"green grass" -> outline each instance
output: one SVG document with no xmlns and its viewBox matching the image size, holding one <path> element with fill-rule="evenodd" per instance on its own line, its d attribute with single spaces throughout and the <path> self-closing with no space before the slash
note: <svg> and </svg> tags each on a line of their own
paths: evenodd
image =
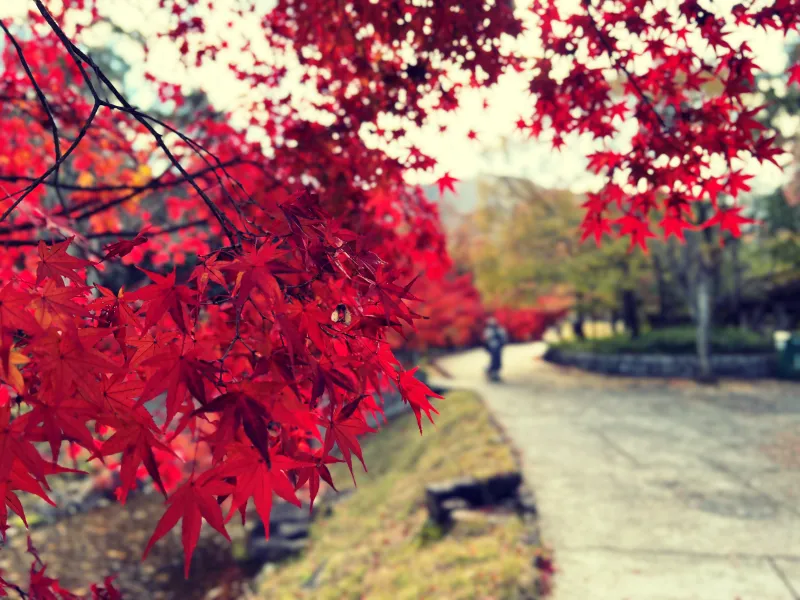
<svg viewBox="0 0 800 600">
<path fill-rule="evenodd" d="M 526 527 L 516 516 L 499 523 L 484 521 L 457 525 L 446 533 L 428 521 L 424 502 L 424 485 L 460 476 L 482 477 L 516 469 L 512 450 L 503 442 L 479 400 L 469 393 L 454 393 L 439 404 L 441 413 L 435 429 L 429 426 L 421 437 L 412 415 L 402 415 L 377 434 L 364 440 L 364 455 L 370 473 L 359 473 L 357 492 L 334 506 L 332 515 L 313 523 L 311 549 L 302 557 L 266 575 L 258 591 L 260 598 L 387 599 L 447 598 L 452 599 L 533 597 L 519 592 L 522 581 L 532 578 L 531 562 L 535 549 L 521 543 Z M 344 490 L 353 486 L 347 469 L 337 468 L 333 478 Z"/>
<path fill-rule="evenodd" d="M 636 340 L 627 335 L 620 335 L 599 339 L 574 340 L 552 344 L 553 348 L 571 351 L 581 351 L 605 354 L 633 353 L 638 354 L 692 354 L 696 352 L 694 327 L 676 327 L 648 331 L 641 334 Z M 711 335 L 711 352 L 718 354 L 756 353 L 767 353 L 774 352 L 774 345 L 771 338 L 746 329 L 738 328 L 713 329 Z"/>
</svg>

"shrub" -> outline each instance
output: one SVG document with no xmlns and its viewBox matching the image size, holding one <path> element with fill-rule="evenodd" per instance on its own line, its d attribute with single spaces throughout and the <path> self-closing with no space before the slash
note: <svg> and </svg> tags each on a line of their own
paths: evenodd
<svg viewBox="0 0 800 600">
<path fill-rule="evenodd" d="M 575 340 L 554 344 L 554 347 L 565 350 L 582 351 L 609 354 L 631 353 L 640 354 L 692 354 L 696 352 L 696 333 L 694 327 L 674 327 L 645 332 L 635 339 L 626 334 L 606 338 L 586 340 Z M 729 327 L 712 330 L 710 344 L 712 354 L 767 353 L 774 351 L 774 346 L 770 337 L 746 329 Z"/>
</svg>

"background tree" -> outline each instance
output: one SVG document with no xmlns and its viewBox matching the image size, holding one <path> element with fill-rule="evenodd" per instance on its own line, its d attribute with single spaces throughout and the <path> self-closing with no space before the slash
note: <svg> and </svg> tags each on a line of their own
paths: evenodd
<svg viewBox="0 0 800 600">
<path fill-rule="evenodd" d="M 640 304 L 649 297 L 650 275 L 647 256 L 628 252 L 628 245 L 621 239 L 596 248 L 580 243 L 576 235 L 581 221 L 581 197 L 566 190 L 550 190 L 542 188 L 525 179 L 506 177 L 488 177 L 481 181 L 481 203 L 469 221 L 475 234 L 468 238 L 469 252 L 465 258 L 476 274 L 477 285 L 484 293 L 501 301 L 519 304 L 533 304 L 539 297 L 556 295 L 573 297 L 574 301 L 576 335 L 583 337 L 583 322 L 586 315 L 608 317 L 615 322 L 620 315 L 631 335 L 638 336 Z M 455 249 L 454 256 L 462 256 Z"/>
</svg>

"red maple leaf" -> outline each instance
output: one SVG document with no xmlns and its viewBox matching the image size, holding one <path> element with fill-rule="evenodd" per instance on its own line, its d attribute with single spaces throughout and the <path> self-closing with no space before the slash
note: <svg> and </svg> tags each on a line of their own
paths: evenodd
<svg viewBox="0 0 800 600">
<path fill-rule="evenodd" d="M 99 336 L 92 331 L 93 335 L 83 335 L 75 329 L 69 328 L 59 334 L 51 329 L 35 340 L 31 346 L 43 379 L 54 390 L 67 390 L 73 384 L 81 390 L 87 390 L 95 374 L 116 374 L 120 368 L 101 352 L 92 347 Z"/>
<path fill-rule="evenodd" d="M 26 434 L 31 441 L 45 441 L 49 443 L 53 460 L 58 461 L 62 441 L 66 439 L 73 440 L 81 444 L 85 448 L 91 450 L 95 448 L 95 441 L 86 424 L 96 415 L 95 407 L 82 398 L 56 395 L 56 400 L 51 403 L 42 401 L 34 405 L 32 410 L 22 417 L 26 425 Z"/>
<path fill-rule="evenodd" d="M 129 366 L 132 368 L 138 368 L 143 362 L 166 353 L 170 352 L 170 344 L 178 338 L 179 334 L 173 331 L 152 334 L 146 334 L 136 337 L 126 339 L 126 344 L 136 349 L 135 350 L 133 356 L 129 358 Z"/>
<path fill-rule="evenodd" d="M 128 346 L 126 342 L 128 327 L 139 328 L 140 323 L 132 307 L 127 301 L 122 287 L 117 294 L 102 286 L 96 285 L 96 289 L 101 293 L 101 297 L 90 303 L 88 308 L 98 310 L 100 314 L 98 320 L 101 327 L 107 326 L 113 329 L 115 338 L 119 344 L 125 358 L 127 359 Z"/>
<path fill-rule="evenodd" d="M 192 556 L 198 542 L 203 518 L 230 542 L 230 538 L 226 530 L 221 509 L 215 497 L 229 494 L 233 489 L 232 485 L 202 476 L 196 479 L 193 477 L 174 492 L 167 501 L 168 507 L 156 527 L 144 551 L 143 558 L 146 558 L 153 545 L 176 525 L 182 519 L 182 542 L 185 558 L 184 573 L 188 580 Z"/>
<path fill-rule="evenodd" d="M 692 230 L 695 228 L 683 218 L 672 216 L 665 216 L 659 223 L 664 231 L 664 239 L 668 239 L 671 235 L 675 235 L 680 241 L 685 242 L 684 229 Z"/>
<path fill-rule="evenodd" d="M 337 444 L 350 468 L 371 415 L 381 414 L 375 395 L 394 382 L 421 422 L 435 414 L 431 391 L 400 366 L 391 348 L 469 346 L 486 308 L 472 281 L 455 276 L 435 203 L 407 183 L 411 170 L 432 169 L 436 159 L 415 147 L 405 156 L 390 142 L 408 140 L 412 130 L 433 130 L 466 99 L 462 91 L 479 88 L 479 102 L 495 91 L 524 94 L 528 107 L 515 124 L 557 147 L 579 138 L 603 191 L 587 195 L 579 231 L 599 243 L 612 227 L 643 248 L 660 218 L 659 234 L 686 238 L 695 202 L 713 205 L 708 225 L 719 229 L 723 240 L 754 227 L 725 199 L 749 191 L 749 177 L 736 170 L 708 180 L 716 164 L 736 165 L 743 156 L 780 165 L 780 147 L 760 107 L 748 104 L 759 75 L 750 46 L 729 33 L 731 20 L 786 36 L 798 16 L 794 1 L 746 3 L 732 8 L 733 20 L 695 0 L 643 11 L 644 2 L 588 3 L 579 10 L 561 10 L 558 2 L 491 2 L 491 19 L 478 1 L 370 2 L 243 2 L 209 44 L 195 44 L 210 16 L 190 9 L 195 1 L 161 0 L 154 36 L 173 43 L 188 65 L 202 65 L 224 48 L 240 49 L 246 61 L 230 60 L 230 74 L 252 91 L 244 100 L 245 125 L 209 107 L 193 111 L 183 134 L 134 107 L 120 93 L 113 103 L 94 102 L 81 71 L 68 58 L 73 48 L 59 32 L 62 23 L 81 22 L 68 33 L 76 45 L 86 44 L 98 15 L 80 7 L 86 2 L 35 3 L 39 15 L 10 17 L 0 100 L 2 189 L 0 203 L 0 407 L 16 417 L 0 416 L 0 528 L 11 511 L 24 516 L 20 491 L 47 498 L 47 479 L 60 469 L 42 457 L 68 443 L 71 459 L 88 452 L 96 462 L 119 460 L 126 490 L 137 475 L 160 477 L 167 488 L 183 476 L 159 442 L 191 463 L 194 492 L 183 488 L 171 500 L 155 538 L 184 518 L 184 551 L 191 556 L 204 515 L 221 528 L 230 503 L 242 511 L 251 497 L 266 516 L 273 491 L 293 501 L 292 477 L 316 494 L 322 481 L 334 484 L 329 468 Z M 162 274 L 139 292 L 119 294 L 84 287 L 90 254 L 107 241 L 97 276 L 128 283 L 128 270 L 110 263 L 119 257 Z M 547 309 L 498 307 L 497 314 L 513 339 L 536 338 L 567 309 L 557 302 Z M 289 54 L 310 101 L 286 102 L 280 89 L 285 66 L 265 64 L 253 54 L 255 44 Z M 42 599 L 78 596 L 62 590 L 35 554 L 37 566 L 19 589 Z M 147 76 L 163 104 L 184 105 L 181 87 Z M 511 44 L 533 20 L 541 57 L 533 61 L 525 45 Z M 605 67 L 635 64 L 637 78 L 615 86 Z M 157 233 L 110 234 L 132 223 L 155 224 Z M 632 133 L 621 157 L 609 145 L 622 128 Z M 172 159 L 154 176 L 150 157 L 154 149 Z M 437 182 L 440 196 L 459 187 L 449 174 Z M 786 76 L 790 91 L 800 82 L 800 66 L 792 64 Z M 262 24 L 252 38 L 240 39 L 244 20 Z M 424 267 L 428 275 L 410 291 L 405 281 Z M 105 600 L 118 596 L 108 586 L 90 592 Z M 520 86 L 501 83 L 508 72 L 517 72 Z M 15 585 L 0 580 L 0 594 L 13 595 Z M 166 395 L 166 412 L 150 401 Z M 611 34 L 617 26 L 625 28 L 624 41 Z M 580 42 L 588 33 L 588 61 Z M 179 423 L 161 423 L 163 411 Z M 35 101 L 41 88 L 49 105 Z M 468 140 L 484 141 L 471 129 Z"/>
<path fill-rule="evenodd" d="M 656 237 L 651 231 L 647 222 L 632 215 L 626 215 L 616 221 L 620 228 L 619 233 L 619 237 L 630 236 L 630 242 L 629 253 L 638 245 L 646 253 L 648 252 L 647 239 Z"/>
<path fill-rule="evenodd" d="M 129 240 L 120 239 L 119 241 L 108 245 L 104 248 L 106 253 L 102 260 L 117 257 L 123 257 L 129 254 L 135 247 L 145 243 L 147 240 L 146 233 L 150 228 L 149 224 L 139 231 L 133 239 Z"/>
<path fill-rule="evenodd" d="M 580 227 L 582 231 L 580 241 L 582 243 L 591 236 L 595 239 L 596 246 L 600 247 L 601 242 L 603 235 L 610 235 L 612 231 L 609 220 L 599 215 L 589 214 L 583 221 Z"/>
<path fill-rule="evenodd" d="M 46 576 L 46 565 L 41 566 L 41 568 L 37 569 L 37 563 L 35 560 L 31 565 L 29 576 L 29 597 L 44 600 L 56 600 L 60 598 L 77 598 L 60 587 L 57 579 Z"/>
<path fill-rule="evenodd" d="M 269 422 L 280 417 L 269 410 L 265 400 L 258 400 L 254 396 L 263 397 L 267 394 L 277 394 L 281 388 L 276 384 L 271 383 L 262 385 L 254 384 L 243 386 L 242 390 L 230 391 L 215 398 L 192 413 L 198 415 L 213 413 L 220 414 L 215 433 L 210 439 L 214 449 L 214 459 L 219 460 L 227 452 L 229 445 L 236 437 L 240 427 L 268 466 L 271 459 L 269 447 Z"/>
<path fill-rule="evenodd" d="M 17 290 L 10 283 L 0 288 L 0 370 L 6 373 L 10 373 L 10 353 L 14 343 L 14 333 L 18 330 L 34 332 L 39 326 L 26 308 L 31 302 L 31 295 Z"/>
<path fill-rule="evenodd" d="M 794 82 L 795 83 L 800 86 L 800 63 L 797 63 L 789 68 L 787 72 L 788 72 L 789 76 L 788 80 L 787 85 L 791 86 Z"/>
<path fill-rule="evenodd" d="M 51 324 L 66 328 L 71 326 L 76 316 L 86 316 L 90 314 L 87 308 L 72 301 L 74 298 L 84 296 L 87 289 L 83 286 L 59 287 L 54 280 L 48 279 L 38 293 L 31 301 L 29 307 L 34 309 L 34 316 L 38 324 L 44 329 L 48 328 Z"/>
<path fill-rule="evenodd" d="M 699 196 L 699 200 L 703 198 L 703 193 L 707 194 L 709 199 L 713 205 L 716 205 L 718 195 L 724 191 L 725 187 L 721 182 L 721 177 L 709 177 L 701 183 L 702 191 Z"/>
<path fill-rule="evenodd" d="M 85 273 L 78 272 L 95 263 L 69 255 L 67 251 L 73 238 L 69 239 L 62 242 L 48 246 L 44 241 L 40 241 L 38 246 L 39 262 L 37 267 L 36 284 L 41 284 L 46 277 L 53 280 L 58 287 L 65 287 L 62 277 L 72 281 L 85 282 Z"/>
<path fill-rule="evenodd" d="M 159 472 L 158 466 L 152 448 L 158 448 L 163 451 L 174 454 L 170 448 L 156 439 L 152 426 L 148 427 L 139 423 L 133 423 L 120 428 L 107 440 L 103 444 L 95 456 L 108 456 L 122 452 L 120 475 L 120 487 L 118 491 L 117 499 L 124 504 L 129 491 L 135 487 L 137 479 L 137 471 L 140 464 L 144 464 L 147 472 L 164 495 L 166 496 L 166 491 Z"/>
<path fill-rule="evenodd" d="M 259 247 L 252 247 L 242 256 L 222 267 L 222 270 L 236 271 L 236 283 L 231 294 L 235 299 L 236 306 L 242 306 L 249 298 L 254 289 L 260 290 L 271 303 L 280 301 L 283 297 L 282 293 L 274 275 L 275 271 L 285 271 L 285 266 L 280 260 L 282 253 L 279 249 L 279 244 L 275 244 L 264 244 Z"/>
<path fill-rule="evenodd" d="M 202 404 L 206 405 L 206 381 L 213 380 L 218 372 L 213 366 L 201 360 L 196 349 L 192 348 L 190 343 L 185 338 L 178 349 L 175 344 L 167 352 L 152 357 L 140 363 L 142 367 L 156 368 L 157 370 L 149 376 L 138 402 L 140 406 L 166 391 L 166 420 L 169 424 L 185 402 L 188 393 Z"/>
<path fill-rule="evenodd" d="M 366 466 L 364 462 L 361 449 L 357 436 L 377 431 L 367 424 L 359 406 L 359 400 L 354 400 L 347 404 L 341 406 L 330 418 L 321 422 L 322 425 L 327 427 L 323 445 L 323 455 L 329 455 L 334 443 L 338 446 L 355 482 L 352 467 L 352 459 L 351 454 L 355 454 L 366 471 Z"/>
<path fill-rule="evenodd" d="M 757 119 L 756 116 L 765 107 L 759 106 L 742 112 L 741 112 L 736 122 L 737 127 L 742 130 L 751 131 L 753 136 L 758 132 L 765 130 L 766 126 Z"/>
<path fill-rule="evenodd" d="M 176 284 L 176 275 L 174 269 L 169 275 L 164 276 L 142 269 L 141 270 L 149 276 L 153 283 L 127 295 L 129 301 L 143 300 L 147 309 L 143 329 L 143 333 L 157 324 L 164 314 L 168 313 L 181 331 L 186 334 L 190 328 L 189 309 L 194 309 L 196 305 L 196 293 L 184 285 Z"/>
<path fill-rule="evenodd" d="M 327 465 L 342 462 L 342 460 L 324 453 L 322 448 L 318 448 L 310 454 L 298 454 L 298 458 L 308 465 L 296 469 L 298 478 L 296 486 L 298 489 L 307 483 L 309 487 L 310 505 L 312 509 L 315 499 L 318 494 L 321 480 L 326 482 L 335 492 L 336 490 L 330 471 Z"/>
<path fill-rule="evenodd" d="M 114 585 L 114 580 L 117 576 L 109 576 L 105 578 L 102 586 L 98 584 L 92 584 L 90 588 L 92 595 L 92 600 L 123 600 L 123 597 L 119 590 Z"/>
<path fill-rule="evenodd" d="M 286 307 L 286 312 L 299 320 L 301 328 L 319 350 L 324 351 L 328 347 L 329 337 L 324 334 L 323 327 L 328 325 L 331 322 L 330 315 L 323 311 L 317 304 L 311 303 L 302 304 L 296 303 L 292 303 Z"/>
<path fill-rule="evenodd" d="M 9 283 L 0 288 L 0 330 L 30 330 L 35 327 L 35 323 L 30 313 L 25 309 L 30 303 L 32 298 L 31 294 L 18 290 Z"/>
<path fill-rule="evenodd" d="M 230 520 L 234 513 L 239 509 L 243 518 L 248 500 L 253 497 L 256 510 L 265 525 L 269 522 L 272 505 L 272 497 L 273 491 L 286 501 L 299 507 L 301 503 L 296 495 L 295 490 L 285 471 L 310 465 L 282 455 L 271 454 L 269 464 L 253 447 L 243 444 L 231 444 L 228 449 L 229 459 L 219 468 L 218 475 L 222 477 L 235 477 L 236 482 L 232 494 L 232 502 L 226 522 Z M 269 537 L 269 527 L 265 526 L 265 536 Z"/>
<path fill-rule="evenodd" d="M 756 142 L 753 154 L 761 163 L 768 161 L 775 165 L 776 167 L 781 168 L 780 164 L 775 159 L 776 156 L 781 156 L 787 152 L 776 144 L 777 136 L 768 137 L 763 136 Z"/>
<path fill-rule="evenodd" d="M 592 153 L 587 157 L 589 160 L 588 168 L 595 173 L 599 173 L 606 169 L 613 169 L 617 167 L 621 161 L 623 157 L 621 154 L 610 151 Z"/>
<path fill-rule="evenodd" d="M 380 270 L 375 276 L 374 281 L 366 280 L 370 283 L 369 295 L 376 295 L 383 309 L 387 324 L 391 323 L 394 315 L 411 325 L 416 314 L 412 311 L 400 300 L 419 300 L 409 291 L 419 276 L 415 277 L 410 283 L 402 287 L 394 283 L 397 275 L 385 270 Z M 357 327 L 358 323 L 352 326 Z"/>
<path fill-rule="evenodd" d="M 738 197 L 739 193 L 742 191 L 746 192 L 751 191 L 751 187 L 747 184 L 748 180 L 752 179 L 754 175 L 743 174 L 741 170 L 733 170 L 729 175 L 727 183 L 727 190 L 729 194 L 735 198 Z"/>
<path fill-rule="evenodd" d="M 223 287 L 227 287 L 225 276 L 223 272 L 222 267 L 226 264 L 219 260 L 219 254 L 214 254 L 195 267 L 189 279 L 197 281 L 198 293 L 202 294 L 206 289 L 209 283 L 214 283 Z"/>
<path fill-rule="evenodd" d="M 414 376 L 419 367 L 406 371 L 401 371 L 398 377 L 397 382 L 398 388 L 402 395 L 405 401 L 409 403 L 416 417 L 420 433 L 422 433 L 422 422 L 421 415 L 423 410 L 427 416 L 429 421 L 433 423 L 432 413 L 439 414 L 437 410 L 430 403 L 429 398 L 434 398 L 443 399 L 444 397 L 434 392 L 425 384 Z"/>
<path fill-rule="evenodd" d="M 436 181 L 439 191 L 441 198 L 444 194 L 444 192 L 448 190 L 454 194 L 456 194 L 454 184 L 459 181 L 458 179 L 451 177 L 449 171 Z"/>
<path fill-rule="evenodd" d="M 48 488 L 46 477 L 52 474 L 73 471 L 45 461 L 27 436 L 28 421 L 24 419 L 11 419 L 11 406 L 0 406 L 0 479 L 0 497 L 4 498 L 0 506 L 0 533 L 4 540 L 7 527 L 7 508 L 11 508 L 24 522 L 25 516 L 21 503 L 13 490 L 21 490 L 38 496 L 52 505 L 54 504 L 44 491 Z"/>
<path fill-rule="evenodd" d="M 720 208 L 715 215 L 706 221 L 702 226 L 706 228 L 718 225 L 722 232 L 728 231 L 736 238 L 741 237 L 741 226 L 756 223 L 754 219 L 745 217 L 740 214 L 744 207 Z M 724 245 L 724 238 L 720 235 L 720 245 Z"/>
<path fill-rule="evenodd" d="M 609 113 L 612 119 L 616 117 L 624 120 L 628 111 L 627 103 L 623 102 L 619 102 L 614 104 L 609 111 Z"/>
</svg>

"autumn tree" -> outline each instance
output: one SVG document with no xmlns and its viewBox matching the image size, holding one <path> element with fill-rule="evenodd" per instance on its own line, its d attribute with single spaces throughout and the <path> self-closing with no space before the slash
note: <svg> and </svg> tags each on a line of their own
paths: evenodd
<svg viewBox="0 0 800 600">
<path fill-rule="evenodd" d="M 766 127 L 773 128 L 791 151 L 792 159 L 787 168 L 788 181 L 780 190 L 754 198 L 752 210 L 755 216 L 764 226 L 758 232 L 758 246 L 761 251 L 756 256 L 744 257 L 757 261 L 756 274 L 761 280 L 770 279 L 778 285 L 785 284 L 788 277 L 796 276 L 796 268 L 800 261 L 800 142 L 800 130 L 797 123 L 800 113 L 800 68 L 793 67 L 788 78 L 781 75 L 765 74 L 757 79 L 758 89 L 766 104 L 766 109 L 759 117 Z M 800 44 L 796 43 L 789 48 L 790 63 L 797 63 L 800 58 Z M 769 260 L 764 261 L 764 253 Z"/>
<path fill-rule="evenodd" d="M 590 167 L 609 182 L 600 192 L 589 195 L 583 227 L 583 239 L 593 237 L 598 242 L 614 228 L 632 244 L 646 250 L 649 239 L 654 237 L 652 222 L 656 219 L 665 236 L 683 240 L 685 230 L 701 230 L 705 241 L 726 235 L 740 236 L 742 226 L 749 222 L 735 200 L 748 189 L 750 161 L 776 164 L 784 152 L 775 133 L 766 128 L 755 118 L 763 108 L 750 101 L 759 69 L 745 33 L 757 29 L 784 33 L 797 29 L 800 18 L 796 1 L 741 4 L 724 8 L 716 4 L 693 1 L 670 5 L 645 0 L 638 2 L 582 3 L 580 11 L 567 13 L 553 3 L 537 3 L 534 8 L 542 28 L 542 46 L 551 55 L 540 62 L 530 89 L 537 95 L 531 120 L 519 123 L 538 132 L 550 126 L 555 147 L 563 144 L 565 135 L 582 132 L 600 141 L 613 136 L 623 121 L 631 118 L 637 127 L 630 141 L 621 148 L 610 145 L 590 156 Z M 697 344 L 705 377 L 709 375 L 708 336 L 711 308 L 710 282 L 716 251 L 710 250 L 694 263 L 698 268 L 692 283 L 693 313 L 698 324 Z M 609 69 L 624 82 L 622 99 L 608 78 Z M 797 76 L 797 66 L 789 69 L 790 84 Z M 745 34 L 733 40 L 732 30 Z M 718 91 L 708 92 L 711 80 Z M 630 96 L 639 100 L 634 106 L 628 101 Z"/>
<path fill-rule="evenodd" d="M 259 128 L 268 138 L 254 142 L 226 116 L 200 104 L 182 125 L 132 105 L 118 81 L 108 75 L 84 43 L 109 5 L 79 1 L 53 12 L 41 1 L 22 19 L 4 21 L 2 119 L 7 136 L 0 162 L 5 196 L 0 207 L 2 253 L 2 417 L 6 426 L 0 478 L 4 487 L 3 528 L 10 510 L 25 518 L 19 490 L 46 496 L 47 477 L 64 470 L 56 464 L 64 441 L 83 447 L 90 461 L 121 457 L 120 501 L 124 501 L 142 465 L 169 500 L 150 545 L 182 520 L 187 574 L 202 520 L 226 535 L 225 523 L 252 498 L 263 519 L 268 520 L 272 493 L 296 503 L 295 488 L 308 485 L 313 500 L 323 480 L 333 485 L 327 463 L 361 457 L 357 436 L 368 431 L 364 414 L 381 409 L 372 395 L 394 385 L 419 416 L 432 416 L 431 391 L 396 361 L 386 340 L 387 330 L 415 322 L 411 284 L 420 264 L 447 264 L 435 206 L 403 182 L 407 165 L 363 141 L 363 128 L 377 130 L 386 114 L 424 122 L 423 101 L 439 89 L 446 66 L 423 66 L 444 50 L 464 72 L 495 79 L 508 63 L 495 47 L 478 46 L 477 38 L 517 32 L 520 27 L 507 9 L 482 27 L 484 7 L 437 18 L 474 41 L 453 46 L 451 37 L 427 38 L 428 22 L 411 24 L 419 33 L 412 41 L 404 9 L 391 16 L 382 6 L 365 4 L 360 25 L 352 8 L 336 4 L 298 13 L 290 2 L 274 8 L 262 26 L 273 47 L 300 61 L 304 83 L 322 96 L 311 108 L 280 97 L 285 68 L 254 58 L 249 69 L 231 64 L 241 79 L 271 91 L 242 109 L 250 113 L 249 132 Z M 203 21 L 179 3 L 159 3 L 174 15 L 176 28 L 162 33 L 175 40 L 189 63 L 209 60 L 212 49 L 195 40 Z M 167 490 L 163 470 L 180 438 L 209 448 L 208 461 L 196 463 L 179 488 Z M 32 593 L 61 592 L 37 559 L 28 585 L 3 584 Z M 143 286 L 132 291 L 119 287 L 119 263 L 146 267 Z M 148 77 L 163 103 L 184 104 L 183 90 Z"/>
<path fill-rule="evenodd" d="M 613 240 L 597 248 L 580 242 L 576 234 L 582 218 L 582 197 L 567 190 L 545 189 L 524 178 L 508 177 L 486 177 L 481 182 L 481 204 L 471 219 L 476 239 L 468 241 L 469 251 L 465 259 L 475 269 L 478 283 L 486 291 L 519 303 L 534 304 L 542 296 L 558 295 L 573 297 L 576 335 L 582 336 L 584 317 L 602 315 L 614 321 L 621 316 L 629 332 L 636 337 L 641 318 L 640 306 L 650 294 L 651 278 L 648 257 L 640 253 L 630 253 L 624 240 Z"/>
<path fill-rule="evenodd" d="M 307 485 L 313 499 L 323 481 L 333 485 L 327 463 L 361 458 L 358 436 L 368 430 L 364 414 L 381 409 L 375 394 L 393 385 L 421 419 L 434 413 L 430 391 L 396 361 L 386 341 L 387 332 L 415 322 L 413 279 L 420 265 L 446 256 L 435 205 L 406 183 L 407 172 L 433 169 L 437 161 L 409 142 L 408 132 L 442 125 L 432 118 L 456 110 L 462 88 L 491 88 L 506 72 L 524 75 L 531 93 L 530 114 L 520 115 L 520 129 L 551 138 L 556 149 L 572 134 L 590 135 L 604 146 L 591 160 L 608 184 L 587 201 L 582 235 L 599 239 L 613 231 L 645 249 L 655 212 L 667 237 L 699 225 L 738 234 L 743 218 L 736 206 L 717 202 L 722 194 L 735 199 L 749 181 L 741 157 L 772 161 L 780 152 L 772 135 L 754 126 L 753 111 L 746 102 L 757 67 L 747 42 L 729 39 L 731 29 L 766 28 L 782 34 L 798 28 L 797 0 L 723 7 L 697 1 L 582 2 L 573 12 L 550 0 L 515 9 L 510 2 L 281 0 L 273 3 L 160 0 L 145 1 L 155 32 L 143 45 L 145 66 L 156 42 L 177 49 L 187 69 L 223 63 L 250 92 L 224 115 L 203 100 L 182 114 L 189 91 L 147 72 L 147 84 L 167 111 L 137 106 L 91 47 L 96 24 L 118 21 L 114 0 L 30 0 L 24 12 L 2 20 L 0 195 L 0 385 L 2 528 L 10 511 L 25 519 L 21 492 L 47 497 L 48 479 L 64 471 L 59 462 L 65 442 L 79 446 L 92 461 L 120 463 L 120 501 L 131 491 L 141 466 L 169 499 L 147 549 L 181 521 L 187 573 L 202 521 L 226 536 L 226 523 L 251 500 L 267 520 L 273 494 L 296 503 L 295 489 Z M 33 550 L 30 582 L 1 582 L 4 589 L 36 597 L 68 597 Z M 161 471 L 179 441 L 206 449 L 176 488 L 167 490 Z M 624 152 L 605 145 L 624 120 L 639 126 Z M 710 99 L 694 93 L 708 76 L 718 77 L 725 90 Z M 693 205 L 706 199 L 712 206 L 705 222 L 693 223 Z M 96 598 L 116 597 L 112 581 L 94 588 Z M 609 80 L 625 79 L 625 97 L 614 95 Z M 142 281 L 124 289 L 133 268 L 141 267 Z"/>
</svg>

